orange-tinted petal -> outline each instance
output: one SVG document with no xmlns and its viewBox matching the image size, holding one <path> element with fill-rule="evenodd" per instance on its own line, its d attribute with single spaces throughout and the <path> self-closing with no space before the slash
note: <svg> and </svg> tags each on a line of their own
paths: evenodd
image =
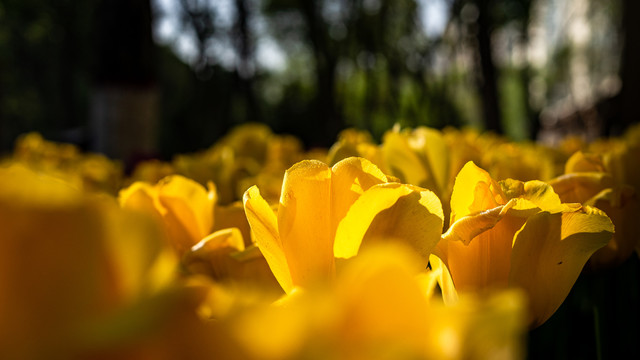
<svg viewBox="0 0 640 360">
<path fill-rule="evenodd" d="M 333 276 L 334 268 L 333 243 L 333 234 L 335 230 L 331 228 L 331 169 L 323 163 L 315 160 L 305 160 L 294 165 L 285 173 L 278 215 L 278 226 L 282 247 L 288 262 L 293 284 L 303 286 L 321 279 L 327 279 Z"/>
<path fill-rule="evenodd" d="M 506 286 L 511 262 L 511 249 L 514 236 L 524 223 L 526 219 L 509 213 L 509 211 L 498 211 L 506 208 L 499 207 L 492 210 L 463 218 L 454 223 L 443 239 L 450 239 L 447 243 L 447 263 L 456 288 L 460 291 L 477 290 Z"/>
<path fill-rule="evenodd" d="M 613 233 L 613 225 L 608 217 L 602 212 L 594 208 L 586 207 L 576 211 L 552 214 L 544 211 L 531 217 L 516 235 L 511 257 L 511 269 L 509 275 L 509 285 L 521 287 L 528 293 L 530 302 L 530 324 L 534 327 L 543 323 L 552 315 L 565 299 L 587 260 L 598 249 L 606 245 Z"/>
<path fill-rule="evenodd" d="M 584 203 L 606 188 L 610 188 L 614 186 L 614 181 L 610 175 L 602 172 L 587 172 L 583 173 L 572 173 L 561 176 L 549 181 L 549 183 L 560 198 L 563 203 Z"/>
</svg>

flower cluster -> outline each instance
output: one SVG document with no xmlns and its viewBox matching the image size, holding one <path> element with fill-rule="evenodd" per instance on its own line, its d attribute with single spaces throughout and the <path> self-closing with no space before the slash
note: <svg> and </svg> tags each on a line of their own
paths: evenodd
<svg viewBox="0 0 640 360">
<path fill-rule="evenodd" d="M 547 321 L 564 301 L 586 264 L 592 271 L 621 264 L 638 250 L 640 235 L 632 220 L 640 214 L 640 171 L 635 163 L 640 156 L 640 128 L 630 130 L 624 137 L 590 143 L 568 138 L 558 147 L 513 143 L 499 137 L 466 130 L 417 128 L 389 130 L 378 145 L 366 131 L 345 130 L 330 149 L 305 151 L 299 139 L 274 134 L 266 126 L 251 124 L 240 127 L 202 153 L 177 155 L 171 162 L 144 161 L 126 178 L 119 163 L 94 154 L 84 154 L 72 145 L 48 142 L 35 133 L 20 138 L 13 154 L 0 165 L 0 312 L 0 358 L 53 358 L 379 359 L 523 358 L 525 333 Z"/>
</svg>

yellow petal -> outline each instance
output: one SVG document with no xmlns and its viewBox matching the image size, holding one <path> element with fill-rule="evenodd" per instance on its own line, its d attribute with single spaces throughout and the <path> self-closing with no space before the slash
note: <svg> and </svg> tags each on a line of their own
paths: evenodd
<svg viewBox="0 0 640 360">
<path fill-rule="evenodd" d="M 392 183 L 375 185 L 364 193 L 352 206 L 338 228 L 334 245 L 334 253 L 335 257 L 348 258 L 356 255 L 362 245 L 379 241 L 401 241 L 415 250 L 422 258 L 424 267 L 428 261 L 428 257 L 432 250 L 439 240 L 442 229 L 443 219 L 442 209 L 439 199 L 430 191 L 407 185 Z"/>
<path fill-rule="evenodd" d="M 460 291 L 475 291 L 495 287 L 502 287 L 507 285 L 510 266 L 511 249 L 514 236 L 524 223 L 526 219 L 509 213 L 509 206 L 504 206 L 485 212 L 465 217 L 457 221 L 443 237 L 443 240 L 447 240 L 447 263 L 456 288 Z M 514 204 L 513 199 L 509 204 Z"/>
<path fill-rule="evenodd" d="M 587 260 L 598 249 L 606 245 L 613 233 L 613 224 L 604 213 L 594 208 L 586 207 L 576 211 L 552 214 L 544 211 L 531 217 L 516 235 L 511 256 L 511 269 L 509 275 L 509 285 L 523 288 L 529 296 L 530 304 L 530 323 L 532 327 L 540 326 L 552 315 L 565 299 Z"/>
<path fill-rule="evenodd" d="M 496 206 L 505 204 L 506 200 L 499 185 L 490 176 L 486 171 L 478 167 L 472 162 L 467 162 L 457 176 L 455 181 L 451 198 L 451 225 L 458 219 L 470 214 L 494 208 Z"/>
<path fill-rule="evenodd" d="M 615 233 L 606 246 L 596 251 L 591 257 L 589 261 L 589 266 L 594 269 L 617 266 L 621 264 L 630 257 L 635 247 L 640 243 L 640 229 L 635 222 L 640 218 L 640 201 L 635 191 L 630 187 L 621 187 L 623 188 L 607 189 L 602 191 L 587 202 L 587 205 L 592 205 L 603 211 L 609 216 L 615 227 Z"/>
<path fill-rule="evenodd" d="M 446 191 L 449 184 L 449 177 L 450 151 L 441 132 L 437 130 L 425 127 L 418 127 L 413 131 L 409 137 L 409 145 L 418 153 L 422 155 L 427 165 L 427 170 L 433 177 L 438 188 L 433 190 L 439 195 L 443 195 Z"/>
<path fill-rule="evenodd" d="M 360 196 L 366 190 L 373 186 L 387 181 L 387 177 L 381 172 L 379 168 L 364 158 L 350 157 L 339 162 L 332 167 L 332 171 L 331 186 L 332 186 L 331 213 L 332 221 L 331 228 L 336 229 L 339 223 L 344 217 L 351 206 Z"/>
<path fill-rule="evenodd" d="M 582 173 L 572 173 L 560 176 L 548 182 L 560 198 L 563 203 L 584 203 L 603 190 L 614 186 L 614 182 L 611 176 L 602 172 L 586 172 Z"/>
<path fill-rule="evenodd" d="M 251 230 L 245 214 L 243 203 L 238 201 L 225 206 L 216 206 L 214 214 L 215 220 L 213 231 L 234 227 L 239 229 L 245 242 L 245 245 L 251 245 Z"/>
<path fill-rule="evenodd" d="M 236 271 L 234 261 L 230 255 L 235 252 L 244 250 L 244 243 L 240 231 L 236 228 L 229 228 L 214 232 L 196 244 L 187 252 L 183 258 L 183 263 L 188 270 L 192 273 L 206 274 L 217 280 L 228 280 L 228 278 L 233 276 Z"/>
<path fill-rule="evenodd" d="M 576 151 L 567 161 L 565 165 L 565 174 L 573 173 L 588 172 L 606 172 L 603 160 L 601 156 L 597 154 L 586 154 L 581 151 Z"/>
<path fill-rule="evenodd" d="M 527 201 L 535 206 L 532 206 L 521 202 L 518 204 L 514 205 L 513 209 L 518 210 L 525 210 L 533 207 L 537 207 L 542 210 L 551 211 L 557 211 L 561 206 L 561 202 L 559 197 L 554 191 L 552 186 L 542 181 L 534 180 L 523 182 L 516 180 L 509 179 L 501 181 L 499 183 L 503 192 L 508 199 L 519 198 Z"/>
<path fill-rule="evenodd" d="M 409 146 L 407 140 L 404 135 L 395 131 L 389 131 L 384 136 L 382 147 L 382 152 L 385 162 L 388 166 L 390 172 L 401 179 L 405 183 L 407 183 L 421 186 L 425 186 L 430 177 L 425 168 L 424 164 L 421 160 Z"/>
<path fill-rule="evenodd" d="M 160 210 L 156 204 L 157 191 L 154 186 L 145 182 L 135 182 L 130 186 L 120 191 L 118 198 L 121 207 L 147 213 L 160 219 L 162 214 L 161 209 Z"/>
<path fill-rule="evenodd" d="M 292 280 L 287 259 L 283 250 L 278 231 L 278 225 L 276 216 L 274 212 L 268 204 L 262 197 L 257 187 L 253 186 L 246 191 L 243 198 L 247 219 L 251 227 L 251 231 L 255 242 L 264 256 L 276 279 L 284 291 L 288 293 L 293 290 Z"/>
<path fill-rule="evenodd" d="M 141 295 L 147 295 L 165 287 L 174 279 L 178 268 L 178 259 L 174 251 L 169 247 L 162 231 L 161 224 L 152 220 L 147 214 L 142 214 L 104 206 L 102 210 L 104 218 L 107 250 L 113 265 L 114 276 L 119 280 L 119 286 L 124 297 L 129 301 L 134 300 Z"/>
<path fill-rule="evenodd" d="M 397 244 L 378 245 L 371 247 L 347 264 L 341 273 L 335 290 L 345 314 L 340 333 L 341 340 L 352 346 L 361 344 L 366 346 L 387 345 L 406 346 L 415 350 L 423 351 L 429 325 L 427 313 L 428 306 L 426 297 L 415 278 L 415 270 L 422 261 L 409 249 Z"/>
<path fill-rule="evenodd" d="M 173 175 L 163 179 L 158 184 L 158 198 L 161 204 L 166 208 L 167 212 L 165 216 L 168 222 L 172 222 L 177 221 L 187 231 L 193 242 L 189 246 L 193 245 L 210 233 L 213 225 L 213 216 L 215 196 L 206 190 L 203 186 L 192 180 L 179 175 Z"/>
<path fill-rule="evenodd" d="M 438 256 L 434 255 L 430 255 L 429 260 L 430 265 L 431 269 L 430 273 L 436 278 L 436 281 L 440 288 L 442 295 L 443 300 L 446 305 L 451 305 L 455 304 L 458 300 L 458 294 L 456 290 L 450 273 L 446 265 Z"/>
<path fill-rule="evenodd" d="M 333 276 L 334 268 L 333 245 L 333 234 L 335 230 L 331 228 L 331 169 L 322 162 L 311 160 L 305 160 L 294 165 L 285 173 L 278 215 L 278 226 L 282 247 L 286 256 L 294 285 L 304 286 L 321 279 L 328 279 Z"/>
</svg>

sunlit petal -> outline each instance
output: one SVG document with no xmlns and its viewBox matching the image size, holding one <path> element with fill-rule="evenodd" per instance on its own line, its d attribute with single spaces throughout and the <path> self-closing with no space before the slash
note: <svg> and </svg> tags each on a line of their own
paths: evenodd
<svg viewBox="0 0 640 360">
<path fill-rule="evenodd" d="M 305 160 L 294 165 L 285 173 L 278 215 L 278 226 L 282 247 L 286 256 L 294 285 L 304 285 L 320 279 L 327 279 L 332 277 L 334 269 L 333 242 L 333 235 L 334 231 L 331 227 L 331 169 L 322 162 L 311 160 Z"/>
<path fill-rule="evenodd" d="M 336 229 L 339 223 L 344 217 L 351 206 L 360 196 L 365 191 L 373 186 L 387 181 L 387 177 L 382 172 L 379 168 L 364 158 L 350 157 L 335 164 L 331 169 L 332 173 L 331 214 L 332 219 L 331 228 Z"/>
<path fill-rule="evenodd" d="M 262 197 L 257 187 L 253 186 L 246 191 L 244 195 L 244 204 L 246 215 L 250 225 L 254 240 L 264 256 L 278 282 L 287 293 L 293 289 L 292 280 L 287 259 L 283 250 L 278 231 L 278 227 L 277 218 L 274 212 L 268 204 Z"/>
<path fill-rule="evenodd" d="M 613 225 L 605 214 L 594 208 L 586 207 L 577 211 L 553 214 L 542 212 L 531 217 L 517 234 L 514 242 L 509 280 L 509 285 L 522 287 L 528 293 L 530 301 L 531 326 L 538 326 L 548 319 L 562 303 L 573 285 L 585 263 L 596 250 L 606 245 L 613 233 Z"/>
<path fill-rule="evenodd" d="M 415 187 L 394 183 L 375 185 L 364 193 L 353 205 L 338 227 L 334 248 L 335 257 L 349 258 L 357 254 L 361 245 L 382 241 L 401 241 L 415 250 L 423 259 L 424 267 L 433 248 L 439 240 L 442 229 L 443 219 L 442 209 L 439 199 L 430 191 Z"/>
<path fill-rule="evenodd" d="M 472 162 L 467 162 L 457 176 L 455 182 L 451 199 L 451 225 L 458 219 L 470 214 L 493 208 L 499 205 L 505 204 L 506 200 L 498 183 L 494 181 L 486 171 L 478 167 Z"/>
<path fill-rule="evenodd" d="M 185 227 L 191 236 L 198 241 L 208 234 L 211 230 L 213 225 L 213 214 L 215 197 L 201 185 L 190 179 L 178 175 L 174 175 L 163 179 L 158 184 L 158 197 L 160 202 L 167 210 L 171 214 L 177 218 Z"/>
</svg>

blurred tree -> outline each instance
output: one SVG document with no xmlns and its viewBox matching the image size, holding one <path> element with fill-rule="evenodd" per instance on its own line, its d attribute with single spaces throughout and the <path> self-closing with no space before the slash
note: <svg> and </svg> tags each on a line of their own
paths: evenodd
<svg viewBox="0 0 640 360">
<path fill-rule="evenodd" d="M 500 68 L 496 64 L 495 44 L 494 40 L 499 29 L 512 25 L 520 38 L 521 45 L 526 48 L 528 40 L 528 28 L 533 0 L 454 0 L 452 7 L 452 21 L 462 25 L 466 28 L 468 45 L 473 49 L 476 68 L 471 70 L 474 74 L 477 91 L 480 97 L 483 123 L 485 129 L 499 133 L 503 133 L 505 129 L 504 121 L 513 121 L 513 119 L 503 117 L 505 105 L 500 95 L 499 80 L 501 76 Z M 528 105 L 528 98 L 526 90 L 530 79 L 530 70 L 526 64 L 519 69 L 524 91 L 524 96 L 516 100 L 522 103 L 526 109 L 527 120 L 531 121 L 536 119 Z"/>
<path fill-rule="evenodd" d="M 158 150 L 157 145 L 159 109 L 159 94 L 156 78 L 156 49 L 152 39 L 151 27 L 152 21 L 150 0 L 101 0 L 98 4 L 95 21 L 94 64 L 93 72 L 94 84 L 91 95 L 90 130 L 90 139 L 92 150 L 104 153 L 114 158 L 123 160 L 130 166 L 139 159 L 156 156 Z"/>
<path fill-rule="evenodd" d="M 320 0 L 314 1 L 270 0 L 265 3 L 264 10 L 275 36 L 291 56 L 289 61 L 307 51 L 310 55 L 314 68 L 311 80 L 314 85 L 312 111 L 305 119 L 309 134 L 316 137 L 309 140 L 313 143 L 325 145 L 345 126 L 356 126 L 370 130 L 378 137 L 396 122 L 412 126 L 423 124 L 439 127 L 459 123 L 460 116 L 451 100 L 446 94 L 448 90 L 447 82 L 431 72 L 438 47 L 438 41 L 427 38 L 422 27 L 418 4 L 412 0 L 393 1 L 385 0 Z"/>
<path fill-rule="evenodd" d="M 96 1 L 90 0 L 79 2 L 68 0 L 60 0 L 52 2 L 44 2 L 37 0 L 2 0 L 0 4 L 0 150 L 6 151 L 12 147 L 15 136 L 24 132 L 38 130 L 44 133 L 50 138 L 78 143 L 82 141 L 81 127 L 86 123 L 87 103 L 87 91 L 90 81 L 89 72 L 91 52 L 92 16 Z"/>
</svg>

